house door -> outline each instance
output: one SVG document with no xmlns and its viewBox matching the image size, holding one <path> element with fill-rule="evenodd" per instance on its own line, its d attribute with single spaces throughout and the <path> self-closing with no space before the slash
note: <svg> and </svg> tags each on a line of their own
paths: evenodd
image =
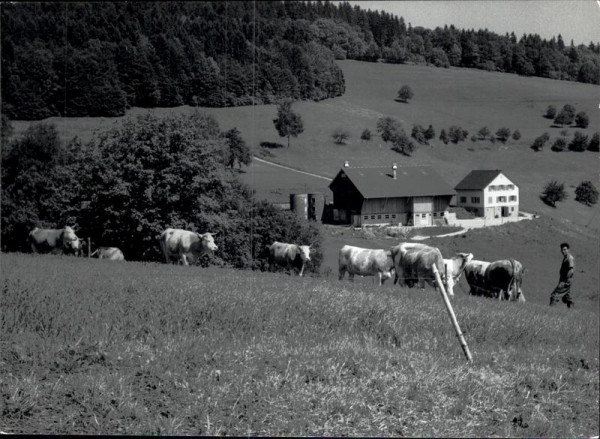
<svg viewBox="0 0 600 439">
<path fill-rule="evenodd" d="M 508 206 L 502 206 L 501 209 L 501 215 L 502 217 L 506 217 L 510 216 L 509 211 L 509 210 Z"/>
</svg>

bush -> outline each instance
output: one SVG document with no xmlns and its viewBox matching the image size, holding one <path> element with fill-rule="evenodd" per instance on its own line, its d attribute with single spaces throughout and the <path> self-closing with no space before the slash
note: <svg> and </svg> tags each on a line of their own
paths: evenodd
<svg viewBox="0 0 600 439">
<path fill-rule="evenodd" d="M 398 99 L 399 99 L 405 102 L 413 98 L 414 94 L 410 86 L 404 85 L 399 89 L 398 94 Z"/>
<path fill-rule="evenodd" d="M 575 117 L 575 123 L 577 127 L 583 128 L 587 128 L 589 124 L 589 116 L 584 112 L 579 112 Z"/>
<path fill-rule="evenodd" d="M 448 144 L 449 140 L 448 134 L 446 133 L 445 129 L 442 129 L 440 133 L 439 139 L 445 144 Z"/>
<path fill-rule="evenodd" d="M 557 109 L 553 105 L 549 105 L 544 116 L 546 118 L 550 119 L 554 119 L 556 115 Z"/>
<path fill-rule="evenodd" d="M 425 136 L 425 130 L 421 125 L 415 124 L 417 125 L 414 125 L 411 133 L 411 137 L 415 139 L 419 144 L 427 144 L 427 140 Z"/>
<path fill-rule="evenodd" d="M 369 129 L 365 129 L 361 134 L 361 140 L 368 141 L 370 141 L 372 136 L 371 132 Z"/>
<path fill-rule="evenodd" d="M 448 131 L 448 136 L 451 142 L 455 143 L 455 144 L 461 141 L 464 141 L 468 136 L 468 131 L 461 128 L 462 127 L 456 126 L 451 126 Z"/>
<path fill-rule="evenodd" d="M 512 138 L 514 141 L 518 141 L 521 137 L 521 132 L 520 134 L 519 130 L 515 130 L 513 134 L 512 133 Z"/>
<path fill-rule="evenodd" d="M 502 143 L 505 143 L 509 138 L 511 134 L 510 129 L 506 128 L 507 127 L 503 127 L 499 129 L 498 129 L 495 135 Z"/>
<path fill-rule="evenodd" d="M 588 148 L 587 146 L 588 151 L 597 152 L 599 152 L 600 140 L 600 136 L 598 132 L 597 132 L 595 133 L 594 133 L 589 143 Z"/>
<path fill-rule="evenodd" d="M 473 135 L 472 134 L 471 139 L 472 142 L 476 142 L 478 139 L 479 138 L 475 135 Z"/>
<path fill-rule="evenodd" d="M 588 146 L 588 138 L 589 137 L 578 131 L 575 132 L 573 140 L 568 145 L 569 150 L 578 152 L 582 152 L 586 150 Z"/>
<path fill-rule="evenodd" d="M 483 126 L 477 133 L 482 140 L 485 140 L 491 133 L 487 126 Z"/>
<path fill-rule="evenodd" d="M 563 151 L 566 149 L 567 143 L 565 139 L 561 137 L 560 137 L 555 140 L 555 141 L 551 147 L 552 151 L 559 152 Z"/>
<path fill-rule="evenodd" d="M 564 137 L 568 137 L 569 135 L 569 131 L 568 129 L 564 129 L 560 131 L 560 135 Z"/>
<path fill-rule="evenodd" d="M 400 134 L 395 137 L 393 141 L 393 145 L 391 149 L 407 156 L 410 156 L 412 152 L 416 149 L 415 145 L 411 142 L 407 135 L 406 135 L 403 130 Z"/>
<path fill-rule="evenodd" d="M 550 181 L 545 187 L 540 197 L 545 203 L 553 207 L 556 207 L 554 203 L 562 201 L 567 198 L 567 194 L 564 188 L 564 183 L 560 183 L 560 184 L 556 181 Z"/>
<path fill-rule="evenodd" d="M 579 184 L 575 190 L 575 200 L 584 204 L 590 206 L 597 203 L 599 194 L 598 191 L 592 183 L 591 181 L 584 181 Z"/>
<path fill-rule="evenodd" d="M 424 134 L 425 135 L 425 139 L 428 141 L 434 138 L 435 136 L 435 131 L 432 125 L 430 124 Z"/>
<path fill-rule="evenodd" d="M 531 148 L 535 151 L 541 151 L 549 139 L 550 138 L 548 133 L 546 132 L 536 138 L 531 146 Z"/>
<path fill-rule="evenodd" d="M 561 110 L 555 118 L 554 123 L 562 126 L 565 125 L 570 125 L 573 121 L 575 117 L 575 109 L 572 105 L 566 104 Z"/>
<path fill-rule="evenodd" d="M 346 144 L 346 141 L 350 138 L 350 134 L 346 129 L 339 127 L 334 130 L 332 137 L 334 139 L 334 143 L 341 145 Z"/>
</svg>

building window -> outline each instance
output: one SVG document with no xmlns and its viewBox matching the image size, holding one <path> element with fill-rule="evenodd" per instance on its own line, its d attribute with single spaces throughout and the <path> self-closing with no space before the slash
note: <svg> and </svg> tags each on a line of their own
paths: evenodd
<svg viewBox="0 0 600 439">
<path fill-rule="evenodd" d="M 506 196 L 498 196 L 497 198 L 497 202 L 506 202 Z"/>
<path fill-rule="evenodd" d="M 516 187 L 512 184 L 508 185 L 507 184 L 507 189 L 510 190 L 514 190 L 515 188 Z"/>
<path fill-rule="evenodd" d="M 443 217 L 444 216 L 444 212 L 440 212 L 440 216 Z"/>
<path fill-rule="evenodd" d="M 381 215 L 379 215 L 381 214 L 377 215 L 377 219 L 381 219 Z"/>
<path fill-rule="evenodd" d="M 506 189 L 505 186 L 506 185 L 500 185 L 499 184 L 498 189 L 502 191 Z"/>
<path fill-rule="evenodd" d="M 488 203 L 492 203 L 493 201 L 493 197 L 488 197 Z"/>
<path fill-rule="evenodd" d="M 394 220 L 396 218 L 396 214 L 392 214 L 391 216 Z"/>
<path fill-rule="evenodd" d="M 466 197 L 460 197 L 460 202 L 462 203 L 466 203 L 467 199 Z"/>
<path fill-rule="evenodd" d="M 511 212 L 514 212 L 514 207 L 511 207 Z"/>
<path fill-rule="evenodd" d="M 385 217 L 385 219 L 389 219 L 389 214 L 386 214 Z"/>
<path fill-rule="evenodd" d="M 436 217 L 437 215 L 436 211 L 435 213 L 434 211 L 433 216 Z"/>
<path fill-rule="evenodd" d="M 490 191 L 494 191 L 496 190 L 496 186 L 495 185 L 491 185 L 490 187 L 489 185 L 489 189 Z"/>
<path fill-rule="evenodd" d="M 369 216 L 368 215 L 364 215 L 364 219 L 367 220 L 369 219 Z"/>
<path fill-rule="evenodd" d="M 471 197 L 471 203 L 478 204 L 480 203 L 480 197 Z"/>
<path fill-rule="evenodd" d="M 513 195 L 509 196 L 509 201 L 513 201 L 515 202 L 517 201 L 517 197 L 516 195 Z"/>
<path fill-rule="evenodd" d="M 375 215 L 371 215 L 371 219 L 375 219 Z"/>
</svg>

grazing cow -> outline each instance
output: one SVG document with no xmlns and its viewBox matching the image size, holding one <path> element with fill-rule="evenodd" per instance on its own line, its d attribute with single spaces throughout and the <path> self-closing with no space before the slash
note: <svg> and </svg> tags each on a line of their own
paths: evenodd
<svg viewBox="0 0 600 439">
<path fill-rule="evenodd" d="M 66 226 L 62 229 L 43 229 L 36 227 L 29 234 L 29 240 L 33 253 L 72 254 L 79 255 L 82 247 L 82 240 L 77 237 L 73 229 L 69 226 Z"/>
<path fill-rule="evenodd" d="M 425 281 L 431 286 L 436 287 L 436 272 L 439 274 L 440 278 L 445 271 L 443 258 L 439 249 L 420 243 L 402 243 L 391 248 L 392 256 L 396 273 L 396 277 L 394 283 L 399 283 L 400 286 L 406 286 L 411 287 L 417 282 L 420 288 L 424 288 Z M 452 265 L 456 264 L 460 267 L 469 256 L 472 258 L 471 254 L 460 253 L 453 260 Z M 448 281 L 451 276 L 442 281 L 450 297 L 454 295 L 453 289 L 454 281 Z"/>
<path fill-rule="evenodd" d="M 339 280 L 342 280 L 347 271 L 350 282 L 354 280 L 354 275 L 367 276 L 371 276 L 378 275 L 380 287 L 385 281 L 391 277 L 394 270 L 394 264 L 389 250 L 377 249 L 365 249 L 348 245 L 344 245 L 339 252 Z"/>
<path fill-rule="evenodd" d="M 105 259 L 119 261 L 123 261 L 125 260 L 124 256 L 122 252 L 119 248 L 115 247 L 100 247 L 94 251 L 91 256 L 97 255 L 98 259 Z"/>
<path fill-rule="evenodd" d="M 507 300 L 525 302 L 525 297 L 521 289 L 522 277 L 525 273 L 521 263 L 511 258 L 511 259 L 500 260 L 493 262 L 488 262 L 473 260 L 468 263 L 465 268 L 465 275 L 470 288 L 470 294 L 496 298 L 500 300 Z"/>
<path fill-rule="evenodd" d="M 299 276 L 303 276 L 303 272 L 306 262 L 310 262 L 310 245 L 301 245 L 278 242 L 277 241 L 269 246 L 269 263 L 272 267 L 275 264 L 288 268 L 289 266 L 296 267 L 300 267 Z"/>
<path fill-rule="evenodd" d="M 218 234 L 207 232 L 203 234 L 195 232 L 179 229 L 168 228 L 162 232 L 159 239 L 160 245 L 167 263 L 172 262 L 180 262 L 187 266 L 190 262 L 194 263 L 197 260 L 204 254 L 211 254 L 219 248 L 214 241 L 214 237 Z"/>
</svg>

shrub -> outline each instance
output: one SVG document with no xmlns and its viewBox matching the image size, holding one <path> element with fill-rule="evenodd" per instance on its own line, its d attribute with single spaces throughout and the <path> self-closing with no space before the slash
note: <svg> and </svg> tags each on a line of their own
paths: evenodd
<svg viewBox="0 0 600 439">
<path fill-rule="evenodd" d="M 584 204 L 590 206 L 597 203 L 599 194 L 598 191 L 592 183 L 591 181 L 584 181 L 579 184 L 575 190 L 575 200 Z"/>
<path fill-rule="evenodd" d="M 499 129 L 498 129 L 495 135 L 503 144 L 507 141 L 511 134 L 510 129 L 506 128 L 507 127 L 503 127 Z"/>
<path fill-rule="evenodd" d="M 556 139 L 551 148 L 553 151 L 558 152 L 564 151 L 566 149 L 567 143 L 565 139 L 561 137 L 560 137 Z"/>
<path fill-rule="evenodd" d="M 565 125 L 570 125 L 573 121 L 575 117 L 575 109 L 572 105 L 566 104 L 561 110 L 555 118 L 554 123 L 562 126 Z"/>
<path fill-rule="evenodd" d="M 514 141 L 518 141 L 521 137 L 521 132 L 520 134 L 519 130 L 515 130 L 512 135 L 512 138 Z"/>
<path fill-rule="evenodd" d="M 425 138 L 428 141 L 434 138 L 435 136 L 435 131 L 432 125 L 430 124 L 426 131 L 424 132 Z"/>
<path fill-rule="evenodd" d="M 544 146 L 550 138 L 548 133 L 546 132 L 536 138 L 531 146 L 531 147 L 534 151 L 538 151 L 542 150 Z"/>
<path fill-rule="evenodd" d="M 368 141 L 370 141 L 372 136 L 371 132 L 369 129 L 365 129 L 361 134 L 361 140 Z"/>
<path fill-rule="evenodd" d="M 346 129 L 339 127 L 334 130 L 332 137 L 335 143 L 341 145 L 345 144 L 347 140 L 348 140 L 350 136 L 349 132 Z"/>
<path fill-rule="evenodd" d="M 427 140 L 425 136 L 425 130 L 421 125 L 415 124 L 417 125 L 414 125 L 411 133 L 411 137 L 415 139 L 419 144 L 427 144 Z"/>
<path fill-rule="evenodd" d="M 589 152 L 590 151 L 595 152 L 599 152 L 600 140 L 600 136 L 598 132 L 597 132 L 593 134 L 591 139 L 587 148 Z"/>
<path fill-rule="evenodd" d="M 554 119 L 556 115 L 557 109 L 553 105 L 549 105 L 544 116 L 546 118 L 550 119 Z"/>
<path fill-rule="evenodd" d="M 403 130 L 394 138 L 393 143 L 392 150 L 408 156 L 410 156 L 412 152 L 416 149 L 415 145 L 413 144 Z"/>
<path fill-rule="evenodd" d="M 582 133 L 578 131 L 576 132 L 575 132 L 573 140 L 570 142 L 568 146 L 569 150 L 578 152 L 582 152 L 586 150 L 588 145 L 588 136 L 587 136 Z"/>
<path fill-rule="evenodd" d="M 583 128 L 587 128 L 589 124 L 589 116 L 584 112 L 579 112 L 575 117 L 575 123 L 577 127 Z"/>
<path fill-rule="evenodd" d="M 569 133 L 568 129 L 564 129 L 560 131 L 560 135 L 564 137 L 566 137 L 570 134 Z"/>
<path fill-rule="evenodd" d="M 471 139 L 472 142 L 476 142 L 478 139 L 479 138 L 475 135 L 473 135 L 472 134 Z"/>
<path fill-rule="evenodd" d="M 560 183 L 560 184 L 556 181 L 551 181 L 546 184 L 540 197 L 545 203 L 553 207 L 556 207 L 554 203 L 562 201 L 567 198 L 567 194 L 564 188 L 564 183 Z"/>
<path fill-rule="evenodd" d="M 482 140 L 485 140 L 491 133 L 487 126 L 484 126 L 479 130 L 477 134 L 479 135 Z"/>
<path fill-rule="evenodd" d="M 440 133 L 439 139 L 445 144 L 446 144 L 449 142 L 449 138 L 447 133 L 446 133 L 445 129 L 442 129 Z"/>
<path fill-rule="evenodd" d="M 448 131 L 448 136 L 450 140 L 454 143 L 457 143 L 466 139 L 468 135 L 468 131 L 461 128 L 462 127 L 456 126 L 451 126 Z"/>
</svg>

